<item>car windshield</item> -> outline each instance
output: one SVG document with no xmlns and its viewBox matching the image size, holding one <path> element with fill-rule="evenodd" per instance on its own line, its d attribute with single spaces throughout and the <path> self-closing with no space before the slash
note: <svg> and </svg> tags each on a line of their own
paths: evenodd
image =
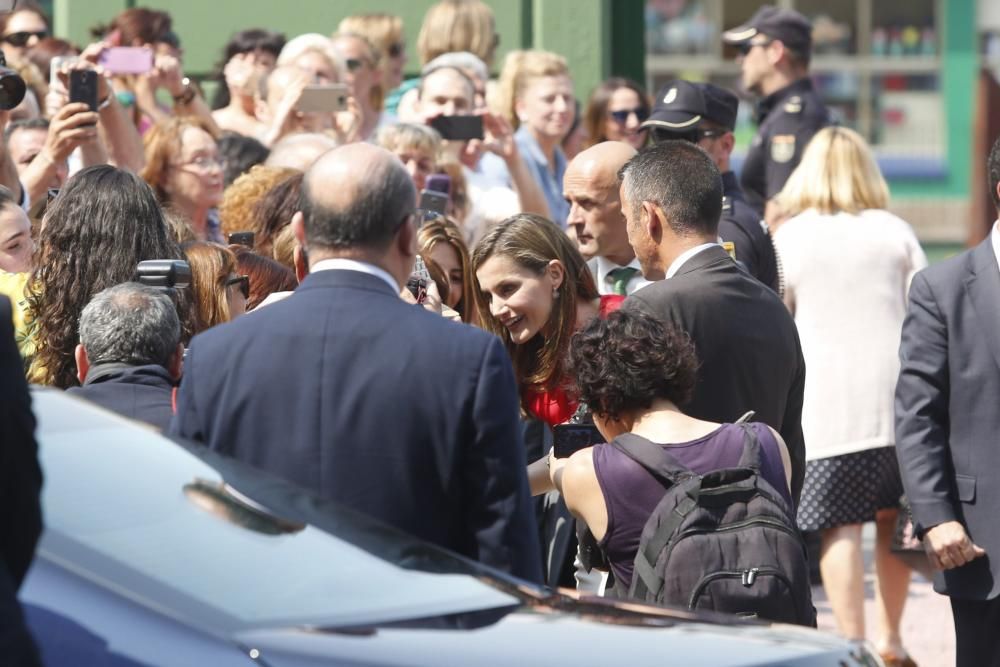
<svg viewBox="0 0 1000 667">
<path fill-rule="evenodd" d="M 283 626 L 340 627 L 387 623 L 518 605 L 520 600 L 481 580 L 477 566 L 334 504 L 326 502 L 200 448 L 185 448 L 147 429 L 51 390 L 33 391 L 41 461 L 45 476 L 43 502 L 46 530 L 39 547 L 39 556 L 180 620 L 221 631 Z"/>
</svg>

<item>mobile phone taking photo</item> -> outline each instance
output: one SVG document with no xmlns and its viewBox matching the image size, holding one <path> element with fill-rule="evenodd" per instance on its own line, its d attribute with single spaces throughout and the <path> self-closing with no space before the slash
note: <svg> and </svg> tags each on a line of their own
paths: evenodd
<svg viewBox="0 0 1000 667">
<path fill-rule="evenodd" d="M 72 70 L 69 76 L 69 101 L 74 103 L 78 102 L 87 104 L 90 111 L 96 111 L 98 104 L 98 76 L 96 72 L 92 70 Z"/>
<path fill-rule="evenodd" d="M 429 125 L 436 130 L 444 140 L 459 140 L 484 139 L 483 116 L 471 115 L 457 115 L 455 116 L 440 116 L 429 121 Z"/>
<path fill-rule="evenodd" d="M 134 75 L 148 73 L 153 67 L 153 53 L 149 48 L 141 47 L 111 47 L 103 51 L 100 56 L 99 62 L 104 69 L 110 73 L 120 75 Z"/>
<path fill-rule="evenodd" d="M 303 90 L 295 107 L 297 111 L 309 113 L 328 113 L 342 111 L 348 109 L 349 88 L 343 84 L 318 84 L 306 86 Z"/>
</svg>

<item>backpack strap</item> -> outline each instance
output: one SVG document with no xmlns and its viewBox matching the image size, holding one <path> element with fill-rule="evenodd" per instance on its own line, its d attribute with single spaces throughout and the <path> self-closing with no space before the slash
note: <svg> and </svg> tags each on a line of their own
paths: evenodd
<svg viewBox="0 0 1000 667">
<path fill-rule="evenodd" d="M 755 415 L 755 412 L 751 410 L 743 414 L 739 419 L 734 422 L 736 424 L 741 424 L 749 422 Z"/>
<path fill-rule="evenodd" d="M 737 467 L 752 469 L 756 474 L 760 474 L 762 462 L 761 453 L 761 445 L 753 426 L 746 422 L 737 422 L 737 426 L 742 430 L 744 438 L 743 447 L 743 451 Z"/>
<path fill-rule="evenodd" d="M 666 487 L 676 484 L 685 479 L 697 476 L 694 472 L 678 463 L 663 447 L 654 443 L 643 437 L 630 433 L 625 433 L 614 438 L 610 444 L 640 465 Z"/>
<path fill-rule="evenodd" d="M 656 599 L 663 586 L 663 578 L 655 567 L 660 554 L 674 537 L 677 530 L 691 512 L 697 507 L 701 481 L 700 477 L 694 476 L 681 482 L 685 487 L 683 495 L 671 512 L 664 517 L 655 510 L 649 521 L 660 519 L 650 539 L 637 551 L 633 564 L 633 574 L 629 596 L 639 600 Z"/>
</svg>

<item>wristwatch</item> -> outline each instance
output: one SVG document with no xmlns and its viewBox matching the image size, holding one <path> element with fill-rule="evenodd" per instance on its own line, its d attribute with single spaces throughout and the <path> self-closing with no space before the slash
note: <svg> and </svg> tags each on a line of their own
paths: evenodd
<svg viewBox="0 0 1000 667">
<path fill-rule="evenodd" d="M 177 105 L 189 105 L 198 94 L 191 81 L 188 77 L 184 77 L 181 82 L 183 87 L 183 92 L 173 97 L 174 103 Z"/>
</svg>

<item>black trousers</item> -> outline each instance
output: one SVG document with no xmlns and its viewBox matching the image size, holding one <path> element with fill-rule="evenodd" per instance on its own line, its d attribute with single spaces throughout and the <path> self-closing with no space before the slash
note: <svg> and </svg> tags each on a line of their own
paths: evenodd
<svg viewBox="0 0 1000 667">
<path fill-rule="evenodd" d="M 1000 596 L 991 600 L 964 600 L 951 598 L 956 635 L 956 667 L 1000 667 Z"/>
</svg>

